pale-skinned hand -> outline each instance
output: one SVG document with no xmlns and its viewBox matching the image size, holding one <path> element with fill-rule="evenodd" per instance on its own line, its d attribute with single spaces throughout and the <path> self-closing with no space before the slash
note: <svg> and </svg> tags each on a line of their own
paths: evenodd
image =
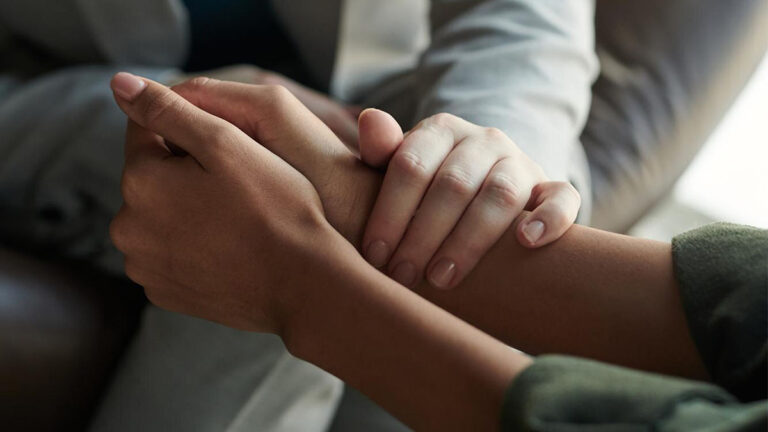
<svg viewBox="0 0 768 432">
<path fill-rule="evenodd" d="M 363 160 L 370 166 L 387 166 L 385 178 L 366 228 L 362 246 L 366 259 L 376 267 L 383 268 L 396 280 L 406 286 L 414 286 L 426 274 L 430 283 L 437 288 L 451 288 L 460 283 L 463 279 L 524 210 L 532 211 L 519 225 L 517 238 L 522 245 L 533 248 L 544 246 L 560 238 L 574 222 L 580 206 L 580 196 L 570 183 L 550 181 L 539 166 L 524 154 L 511 139 L 498 129 L 481 127 L 449 114 L 439 114 L 424 120 L 404 136 L 399 126 L 391 116 L 376 110 L 367 110 L 360 116 L 360 152 Z"/>
<path fill-rule="evenodd" d="M 124 204 L 111 225 L 111 236 L 117 248 L 125 254 L 125 272 L 133 280 L 143 286 L 149 300 L 163 308 L 212 320 L 238 329 L 278 333 L 302 302 L 301 287 L 309 286 L 308 280 L 319 281 L 335 248 L 355 250 L 327 223 L 320 199 L 311 183 L 290 165 L 263 147 L 235 126 L 200 109 L 166 87 L 152 81 L 122 73 L 115 76 L 112 85 L 117 103 L 129 118 L 125 150 L 126 162 L 122 182 Z M 278 87 L 260 87 L 265 100 L 278 100 L 285 91 Z"/>
</svg>

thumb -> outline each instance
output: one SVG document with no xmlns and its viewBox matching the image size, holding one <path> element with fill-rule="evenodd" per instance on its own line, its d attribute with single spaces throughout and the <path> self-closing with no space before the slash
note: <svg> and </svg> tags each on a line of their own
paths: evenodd
<svg viewBox="0 0 768 432">
<path fill-rule="evenodd" d="M 389 114 L 383 111 L 371 108 L 363 111 L 360 115 L 358 120 L 359 128 L 359 147 L 361 158 L 366 164 L 376 167 L 385 165 L 400 145 L 403 139 L 403 133 L 401 128 L 395 119 Z"/>
</svg>

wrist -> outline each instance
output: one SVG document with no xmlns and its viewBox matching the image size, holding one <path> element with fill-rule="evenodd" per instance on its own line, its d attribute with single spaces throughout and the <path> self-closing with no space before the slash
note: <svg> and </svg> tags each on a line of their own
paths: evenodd
<svg viewBox="0 0 768 432">
<path fill-rule="evenodd" d="M 326 228 L 314 236 L 308 246 L 311 254 L 304 258 L 294 271 L 298 277 L 298 281 L 292 284 L 296 289 L 284 293 L 279 299 L 280 304 L 275 306 L 279 313 L 277 335 L 281 337 L 290 352 L 300 358 L 305 358 L 300 354 L 307 343 L 315 340 L 313 329 L 317 320 L 322 320 L 335 312 L 334 305 L 345 297 L 344 291 L 357 281 L 361 265 L 367 265 L 360 257 L 354 247 L 326 222 Z"/>
<path fill-rule="evenodd" d="M 331 373 L 358 389 L 417 430 L 429 427 L 455 425 L 457 429 L 470 429 L 472 424 L 481 429 L 491 429 L 497 421 L 504 393 L 511 380 L 531 362 L 526 356 L 507 347 L 392 281 L 370 266 L 345 242 L 344 258 L 335 260 L 333 271 L 327 271 L 310 286 L 303 304 L 286 323 L 281 336 L 290 353 Z M 445 414 L 445 406 L 472 405 L 466 409 Z"/>
<path fill-rule="evenodd" d="M 324 175 L 317 186 L 323 205 L 327 219 L 334 228 L 354 246 L 359 247 L 364 231 L 366 223 L 371 212 L 382 181 L 382 174 L 370 168 L 349 152 L 345 152 L 330 159 L 329 165 L 323 171 Z"/>
</svg>

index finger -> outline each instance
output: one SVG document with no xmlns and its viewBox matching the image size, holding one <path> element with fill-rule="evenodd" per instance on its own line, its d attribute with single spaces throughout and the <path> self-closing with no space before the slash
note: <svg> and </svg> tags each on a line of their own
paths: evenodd
<svg viewBox="0 0 768 432">
<path fill-rule="evenodd" d="M 222 135 L 231 134 L 235 128 L 225 121 L 198 108 L 165 86 L 148 79 L 122 72 L 115 75 L 111 83 L 116 102 L 129 118 L 144 128 L 154 132 L 183 149 L 204 166 L 211 161 L 218 150 L 216 144 L 221 141 Z"/>
</svg>

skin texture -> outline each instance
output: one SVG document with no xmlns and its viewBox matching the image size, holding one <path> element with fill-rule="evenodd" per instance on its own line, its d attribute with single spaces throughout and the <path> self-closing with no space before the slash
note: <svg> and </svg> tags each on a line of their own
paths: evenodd
<svg viewBox="0 0 768 432">
<path fill-rule="evenodd" d="M 436 288 L 449 289 L 458 285 L 488 250 L 505 232 L 514 218 L 524 209 L 534 212 L 521 228 L 521 244 L 530 247 L 541 247 L 559 238 L 575 221 L 580 205 L 579 193 L 568 182 L 550 182 L 538 165 L 531 160 L 505 135 L 497 129 L 480 127 L 451 115 L 441 115 L 426 119 L 405 135 L 395 120 L 387 113 L 372 108 L 361 113 L 359 108 L 345 105 L 325 95 L 303 86 L 279 74 L 248 65 L 235 65 L 203 73 L 203 77 L 246 84 L 283 86 L 334 132 L 351 151 L 372 167 L 388 167 L 360 248 L 369 263 L 383 270 L 401 284 L 412 287 L 425 278 Z M 175 82 L 179 85 L 193 77 L 181 75 Z M 233 85 L 232 92 L 244 92 Z"/>
<path fill-rule="evenodd" d="M 416 295 L 370 267 L 355 250 L 322 216 L 320 200 L 307 180 L 235 127 L 193 106 L 155 82 L 137 86 L 133 77 L 118 75 L 114 80 L 116 99 L 129 116 L 123 185 L 126 202 L 111 226 L 113 240 L 126 255 L 126 273 L 144 288 L 150 300 L 159 306 L 245 330 L 271 332 L 282 336 L 291 352 L 334 373 L 364 391 L 404 421 L 420 430 L 496 430 L 504 391 L 511 380 L 531 362 L 527 358 Z M 171 140 L 185 155 L 177 157 L 165 144 Z M 272 88 L 264 90 L 277 99 L 285 90 Z M 446 414 L 446 406 L 462 407 Z M 226 226 L 227 236 L 214 233 Z"/>
<path fill-rule="evenodd" d="M 689 334 L 672 271 L 671 249 L 669 244 L 614 234 L 575 225 L 559 241 L 535 251 L 523 246 L 525 238 L 521 228 L 536 213 L 525 213 L 488 251 L 465 281 L 449 292 L 435 289 L 423 282 L 413 289 L 420 295 L 510 345 L 532 354 L 563 353 L 592 358 L 645 370 L 703 379 L 706 374 Z M 196 81 L 174 88 L 178 93 L 202 108 L 233 123 L 295 167 L 316 186 L 330 224 L 354 245 L 360 245 L 381 183 L 381 174 L 364 166 L 320 123 L 311 119 L 304 107 L 288 100 L 278 104 L 259 95 L 262 90 L 213 81 Z"/>
<path fill-rule="evenodd" d="M 529 247 L 541 247 L 557 239 L 573 224 L 580 206 L 580 194 L 567 182 L 549 182 L 541 168 L 531 160 L 499 129 L 481 127 L 449 114 L 436 115 L 421 122 L 404 136 L 394 119 L 381 111 L 367 110 L 360 118 L 361 130 L 365 131 L 360 144 L 364 161 L 373 166 L 389 162 L 386 175 L 366 227 L 361 247 L 366 259 L 377 268 L 386 268 L 387 273 L 404 286 L 413 287 L 426 275 L 433 287 L 447 289 L 457 286 L 523 210 L 533 210 L 533 214 L 521 225 L 522 243 Z"/>
<path fill-rule="evenodd" d="M 386 268 L 387 273 L 403 285 L 414 287 L 428 272 L 431 285 L 445 289 L 457 286 L 523 209 L 532 210 L 532 214 L 520 227 L 520 243 L 528 247 L 541 247 L 557 239 L 571 226 L 577 215 L 580 204 L 579 195 L 569 183 L 548 181 L 539 167 L 522 153 L 512 141 L 496 129 L 482 128 L 450 115 L 438 115 L 423 121 L 406 136 L 392 117 L 378 110 L 367 110 L 360 115 L 360 151 L 363 161 L 372 166 L 380 166 L 391 160 L 369 219 L 362 243 L 356 242 L 373 265 Z M 198 79 L 175 86 L 174 90 L 202 108 L 233 123 L 251 136 L 258 136 L 265 142 L 273 142 L 276 138 L 296 135 L 293 130 L 305 128 L 305 108 L 291 103 L 269 106 L 272 100 L 251 86 L 214 80 Z M 342 146 L 316 122 L 312 121 L 317 136 L 301 135 L 293 142 L 270 147 L 276 154 L 289 161 L 316 184 L 320 193 L 338 191 L 337 182 L 327 176 L 337 174 L 337 170 L 358 172 L 367 184 L 381 181 L 358 165 L 357 157 Z M 329 212 L 338 207 L 349 208 L 348 196 L 333 193 L 322 197 Z M 316 150 L 325 161 L 340 163 L 339 168 L 309 159 L 306 149 Z M 532 242 L 529 228 L 539 226 L 539 238 Z M 347 227 L 332 213 L 330 219 L 335 227 Z M 362 200 L 370 199 L 358 193 Z M 255 108 L 260 116 L 252 115 Z"/>
<path fill-rule="evenodd" d="M 126 164 L 121 185 L 124 204 L 111 224 L 111 237 L 119 249 L 132 251 L 125 259 L 126 274 L 144 287 L 148 298 L 154 303 L 172 306 L 176 297 L 187 297 L 187 304 L 180 311 L 197 310 L 199 316 L 245 330 L 279 332 L 283 322 L 284 302 L 267 287 L 300 283 L 297 275 L 273 270 L 290 267 L 295 260 L 317 263 L 327 225 L 320 200 L 310 182 L 289 165 L 226 122 L 194 107 L 158 84 L 154 83 L 144 91 L 145 97 L 130 107 L 145 114 L 141 125 L 133 121 L 128 122 L 125 152 Z M 170 141 L 186 155 L 177 158 L 167 145 Z M 249 301 L 243 302 L 232 294 L 237 291 L 249 292 Z M 222 226 L 234 227 L 226 233 L 219 231 Z M 161 131 L 163 138 L 143 126 Z M 128 98 L 118 97 L 126 106 Z"/>
<path fill-rule="evenodd" d="M 180 75 L 171 83 L 174 85 L 182 83 L 196 77 L 202 76 L 224 81 L 228 81 L 254 85 L 274 85 L 283 86 L 296 96 L 308 109 L 320 119 L 351 149 L 357 149 L 358 141 L 358 124 L 357 119 L 361 111 L 359 107 L 344 104 L 326 95 L 306 87 L 278 73 L 262 69 L 251 65 L 243 64 L 229 66 L 193 75 Z"/>
<path fill-rule="evenodd" d="M 224 92 L 215 80 L 197 80 L 176 88 L 178 95 L 155 83 L 118 76 L 112 81 L 118 103 L 130 118 L 124 184 L 126 203 L 111 228 L 117 246 L 125 253 L 128 275 L 144 286 L 150 299 L 160 306 L 248 330 L 273 332 L 282 336 L 290 350 L 356 386 L 414 428 L 421 430 L 496 430 L 503 390 L 531 361 L 488 335 L 530 353 L 557 352 L 575 354 L 659 372 L 700 377 L 704 371 L 689 335 L 671 269 L 670 245 L 630 238 L 575 226 L 558 241 L 534 251 L 519 244 L 523 215 L 488 252 L 468 278 L 452 291 L 439 291 L 423 283 L 412 292 L 368 266 L 351 245 L 360 243 L 382 176 L 361 164 L 326 126 L 281 87 L 253 87 L 244 95 Z M 175 156 L 168 148 L 169 141 L 185 151 L 186 156 Z"/>
</svg>

